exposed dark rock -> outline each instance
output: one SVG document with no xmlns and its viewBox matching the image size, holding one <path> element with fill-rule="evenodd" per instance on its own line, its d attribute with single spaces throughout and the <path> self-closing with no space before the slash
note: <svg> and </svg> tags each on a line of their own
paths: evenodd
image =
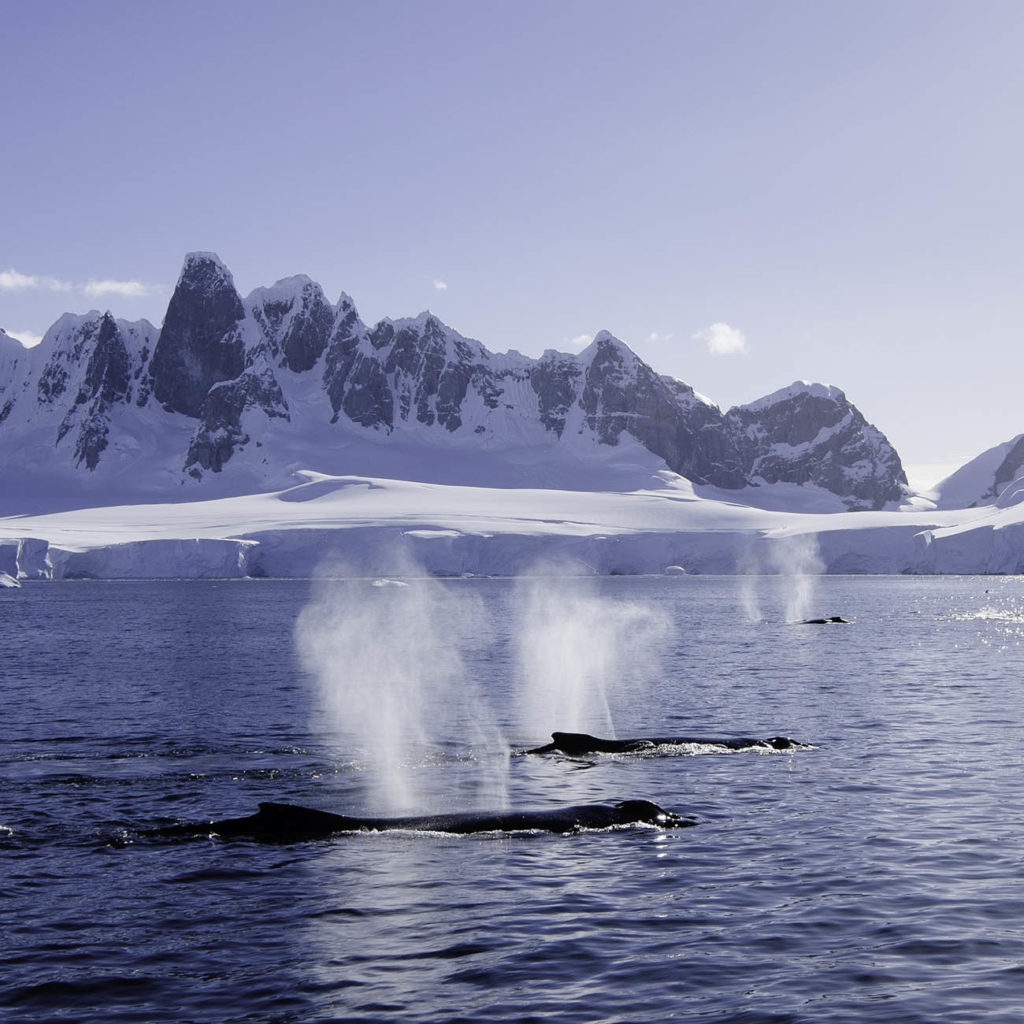
<svg viewBox="0 0 1024 1024">
<path fill-rule="evenodd" d="M 492 371 L 484 364 L 479 351 L 431 316 L 406 322 L 383 321 L 367 332 L 351 311 L 337 323 L 326 357 L 324 383 L 330 398 L 335 422 L 342 414 L 362 426 L 391 431 L 397 422 L 414 419 L 427 426 L 437 424 L 452 432 L 462 427 L 462 407 L 471 383 L 479 387 L 489 408 L 496 408 L 501 389 Z"/>
<path fill-rule="evenodd" d="M 370 334 L 375 348 L 383 349 L 386 343 L 389 350 L 383 368 L 385 376 L 394 382 L 399 417 L 407 420 L 414 407 L 417 421 L 429 426 L 436 422 L 451 432 L 462 426 L 460 411 L 474 373 L 486 372 L 474 350 L 462 339 L 455 336 L 434 316 L 402 325 L 397 331 L 391 323 L 385 324 L 379 340 L 374 338 L 377 328 Z"/>
<path fill-rule="evenodd" d="M 37 382 L 37 394 L 40 403 L 53 404 L 67 392 L 71 379 L 71 368 L 80 366 L 93 350 L 102 321 L 95 315 L 80 318 L 66 313 L 55 326 L 51 350 Z"/>
<path fill-rule="evenodd" d="M 151 364 L 154 397 L 169 410 L 199 418 L 208 392 L 215 384 L 237 378 L 244 370 L 244 354 L 242 340 L 233 328 L 246 314 L 230 275 L 217 258 L 209 254 L 195 253 L 189 255 L 170 301 Z"/>
<path fill-rule="evenodd" d="M 71 331 L 61 337 L 40 378 L 40 399 L 52 403 L 67 390 L 76 368 L 85 365 L 73 403 L 66 412 L 57 430 L 56 440 L 58 444 L 72 431 L 77 430 L 75 445 L 75 463 L 93 471 L 98 464 L 100 453 L 107 447 L 111 415 L 113 408 L 131 401 L 132 361 L 118 321 L 108 312 L 101 316 L 95 315 L 80 320 Z"/>
<path fill-rule="evenodd" d="M 583 371 L 577 357 L 555 352 L 546 352 L 539 362 L 532 369 L 530 375 L 531 385 L 537 396 L 540 419 L 546 430 L 551 431 L 561 438 L 569 410 L 578 397 Z"/>
<path fill-rule="evenodd" d="M 107 418 L 101 414 L 95 414 L 89 418 L 81 425 L 75 447 L 75 460 L 78 465 L 84 464 L 90 471 L 95 470 L 98 464 L 100 454 L 108 445 L 109 422 Z"/>
<path fill-rule="evenodd" d="M 687 385 L 661 377 L 618 340 L 603 332 L 597 336 L 579 402 L 586 415 L 586 422 L 602 443 L 615 444 L 624 430 L 667 463 L 670 469 L 698 483 L 709 483 L 724 487 L 740 487 L 746 482 L 739 452 L 723 426 L 723 418 L 718 408 L 701 401 Z"/>
<path fill-rule="evenodd" d="M 96 337 L 95 345 L 89 358 L 83 383 L 78 395 L 77 404 L 82 404 L 90 400 L 98 400 L 108 405 L 123 400 L 128 396 L 131 384 L 131 367 L 129 354 L 114 318 L 107 312 L 101 319 Z"/>
<path fill-rule="evenodd" d="M 814 484 L 845 498 L 850 509 L 879 509 L 905 495 L 907 480 L 898 455 L 881 432 L 869 424 L 839 389 L 799 383 L 749 405 L 729 410 L 727 417 L 751 479 L 772 483 Z"/>
<path fill-rule="evenodd" d="M 387 382 L 378 358 L 368 356 L 371 342 L 354 306 L 346 296 L 342 296 L 324 360 L 323 386 L 327 392 L 333 414 L 331 422 L 337 422 L 342 414 L 361 426 L 390 428 L 392 421 L 392 401 Z"/>
<path fill-rule="evenodd" d="M 51 362 L 45 367 L 40 376 L 38 384 L 38 393 L 40 402 L 52 403 L 65 392 L 68 382 L 68 370 L 58 362 Z"/>
<path fill-rule="evenodd" d="M 306 278 L 297 278 L 280 282 L 271 289 L 260 290 L 249 297 L 253 317 L 263 330 L 276 364 L 300 373 L 310 370 L 320 358 L 328 344 L 335 321 L 335 311 L 324 295 L 320 286 Z"/>
<path fill-rule="evenodd" d="M 202 426 L 193 437 L 186 457 L 185 469 L 196 466 L 219 473 L 235 451 L 249 442 L 249 437 L 241 427 L 242 414 L 249 408 L 259 408 L 270 418 L 289 419 L 288 408 L 277 381 L 269 371 L 258 373 L 249 371 L 232 381 L 219 383 L 210 389 L 202 410 Z"/>
<path fill-rule="evenodd" d="M 76 399 L 76 406 L 85 406 L 84 414 L 81 418 L 75 449 L 75 460 L 78 465 L 85 464 L 87 469 L 94 470 L 98 464 L 100 453 L 108 446 L 109 410 L 117 403 L 130 401 L 131 375 L 131 361 L 119 328 L 108 311 L 100 320 L 95 336 L 95 344 L 89 357 L 84 378 Z M 63 435 L 63 423 L 57 439 Z"/>
</svg>

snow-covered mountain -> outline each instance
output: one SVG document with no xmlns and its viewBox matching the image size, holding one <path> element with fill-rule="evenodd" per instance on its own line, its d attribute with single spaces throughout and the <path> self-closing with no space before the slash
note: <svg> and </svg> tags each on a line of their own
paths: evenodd
<svg viewBox="0 0 1024 1024">
<path fill-rule="evenodd" d="M 659 375 L 617 338 L 604 331 L 578 356 L 550 351 L 535 360 L 514 352 L 495 354 L 428 314 L 367 326 L 346 294 L 333 305 L 316 283 L 300 275 L 240 297 L 228 270 L 213 253 L 188 254 L 160 330 L 146 321 L 130 323 L 100 312 L 62 316 L 33 350 L 0 331 L 0 514 L 144 500 L 191 500 L 288 488 L 297 469 L 443 483 L 590 489 L 635 489 L 666 468 L 694 483 L 735 493 L 735 500 L 756 503 L 767 485 L 799 485 L 826 495 L 836 510 L 880 509 L 906 496 L 906 479 L 896 451 L 837 388 L 799 382 L 756 402 L 723 412 L 682 381 Z"/>
<path fill-rule="evenodd" d="M 1024 434 L 1021 434 L 980 454 L 936 485 L 931 493 L 939 509 L 968 508 L 991 505 L 1008 507 L 1024 500 Z"/>
<path fill-rule="evenodd" d="M 734 429 L 748 475 L 756 482 L 810 484 L 844 497 L 851 509 L 879 509 L 903 496 L 907 481 L 898 455 L 882 432 L 867 422 L 839 388 L 805 382 L 797 382 L 751 404 L 731 409 L 727 417 Z"/>
</svg>

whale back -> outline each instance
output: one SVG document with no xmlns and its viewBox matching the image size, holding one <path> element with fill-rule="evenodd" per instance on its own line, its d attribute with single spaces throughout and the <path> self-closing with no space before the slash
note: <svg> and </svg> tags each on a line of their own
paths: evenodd
<svg viewBox="0 0 1024 1024">
<path fill-rule="evenodd" d="M 606 739 L 582 733 L 560 732 L 552 732 L 553 748 L 568 754 L 580 754 L 596 752 L 614 753 L 630 749 L 634 741 L 623 741 Z"/>
</svg>

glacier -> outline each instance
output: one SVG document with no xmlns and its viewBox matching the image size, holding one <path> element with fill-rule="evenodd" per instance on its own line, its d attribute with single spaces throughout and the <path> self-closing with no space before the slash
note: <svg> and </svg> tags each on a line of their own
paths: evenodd
<svg viewBox="0 0 1024 1024">
<path fill-rule="evenodd" d="M 304 470 L 295 486 L 274 492 L 190 502 L 112 506 L 0 519 L 0 570 L 17 579 L 296 578 L 337 574 L 379 578 L 407 575 L 410 569 L 436 575 L 514 575 L 538 566 L 572 574 L 678 574 L 682 583 L 692 573 L 876 573 L 1019 573 L 1024 571 L 1024 504 L 963 510 L 903 510 L 811 513 L 763 509 L 702 496 L 689 481 L 663 470 L 653 474 L 642 489 L 591 491 L 433 484 L 360 476 L 331 476 Z"/>
</svg>

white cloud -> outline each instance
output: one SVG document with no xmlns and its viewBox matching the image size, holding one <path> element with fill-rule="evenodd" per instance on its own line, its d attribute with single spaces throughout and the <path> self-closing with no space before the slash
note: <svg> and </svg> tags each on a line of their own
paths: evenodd
<svg viewBox="0 0 1024 1024">
<path fill-rule="evenodd" d="M 662 342 L 667 342 L 672 340 L 674 336 L 672 333 L 651 332 L 648 336 L 648 341 L 653 343 Z"/>
<path fill-rule="evenodd" d="M 74 283 L 47 276 L 25 274 L 11 268 L 0 272 L 0 292 L 39 290 L 57 292 L 78 292 L 85 296 L 92 298 L 114 295 L 125 297 L 138 297 L 159 294 L 165 290 L 162 286 L 148 285 L 138 281 L 98 280 L 91 279 L 84 284 Z"/>
<path fill-rule="evenodd" d="M 37 279 L 20 273 L 13 268 L 9 270 L 0 272 L 0 290 L 8 291 L 19 290 L 25 290 L 37 287 Z"/>
<path fill-rule="evenodd" d="M 81 289 L 86 296 L 93 297 L 102 297 L 110 294 L 128 297 L 136 297 L 156 294 L 164 290 L 159 286 L 147 285 L 137 281 L 122 281 L 106 279 L 104 280 L 90 280 Z"/>
<path fill-rule="evenodd" d="M 5 331 L 9 336 L 18 340 L 27 347 L 33 347 L 39 344 L 42 340 L 42 336 L 29 331 Z"/>
<path fill-rule="evenodd" d="M 694 340 L 706 343 L 711 354 L 718 355 L 744 354 L 748 351 L 746 338 L 742 331 L 723 322 L 717 322 L 691 336 Z"/>
<path fill-rule="evenodd" d="M 436 278 L 433 282 L 433 286 L 435 290 L 442 291 L 446 291 L 448 288 L 448 284 L 444 281 Z"/>
<path fill-rule="evenodd" d="M 68 291 L 72 289 L 72 284 L 50 277 L 23 274 L 14 268 L 4 271 L 0 271 L 0 291 L 46 290 L 55 291 Z"/>
</svg>

